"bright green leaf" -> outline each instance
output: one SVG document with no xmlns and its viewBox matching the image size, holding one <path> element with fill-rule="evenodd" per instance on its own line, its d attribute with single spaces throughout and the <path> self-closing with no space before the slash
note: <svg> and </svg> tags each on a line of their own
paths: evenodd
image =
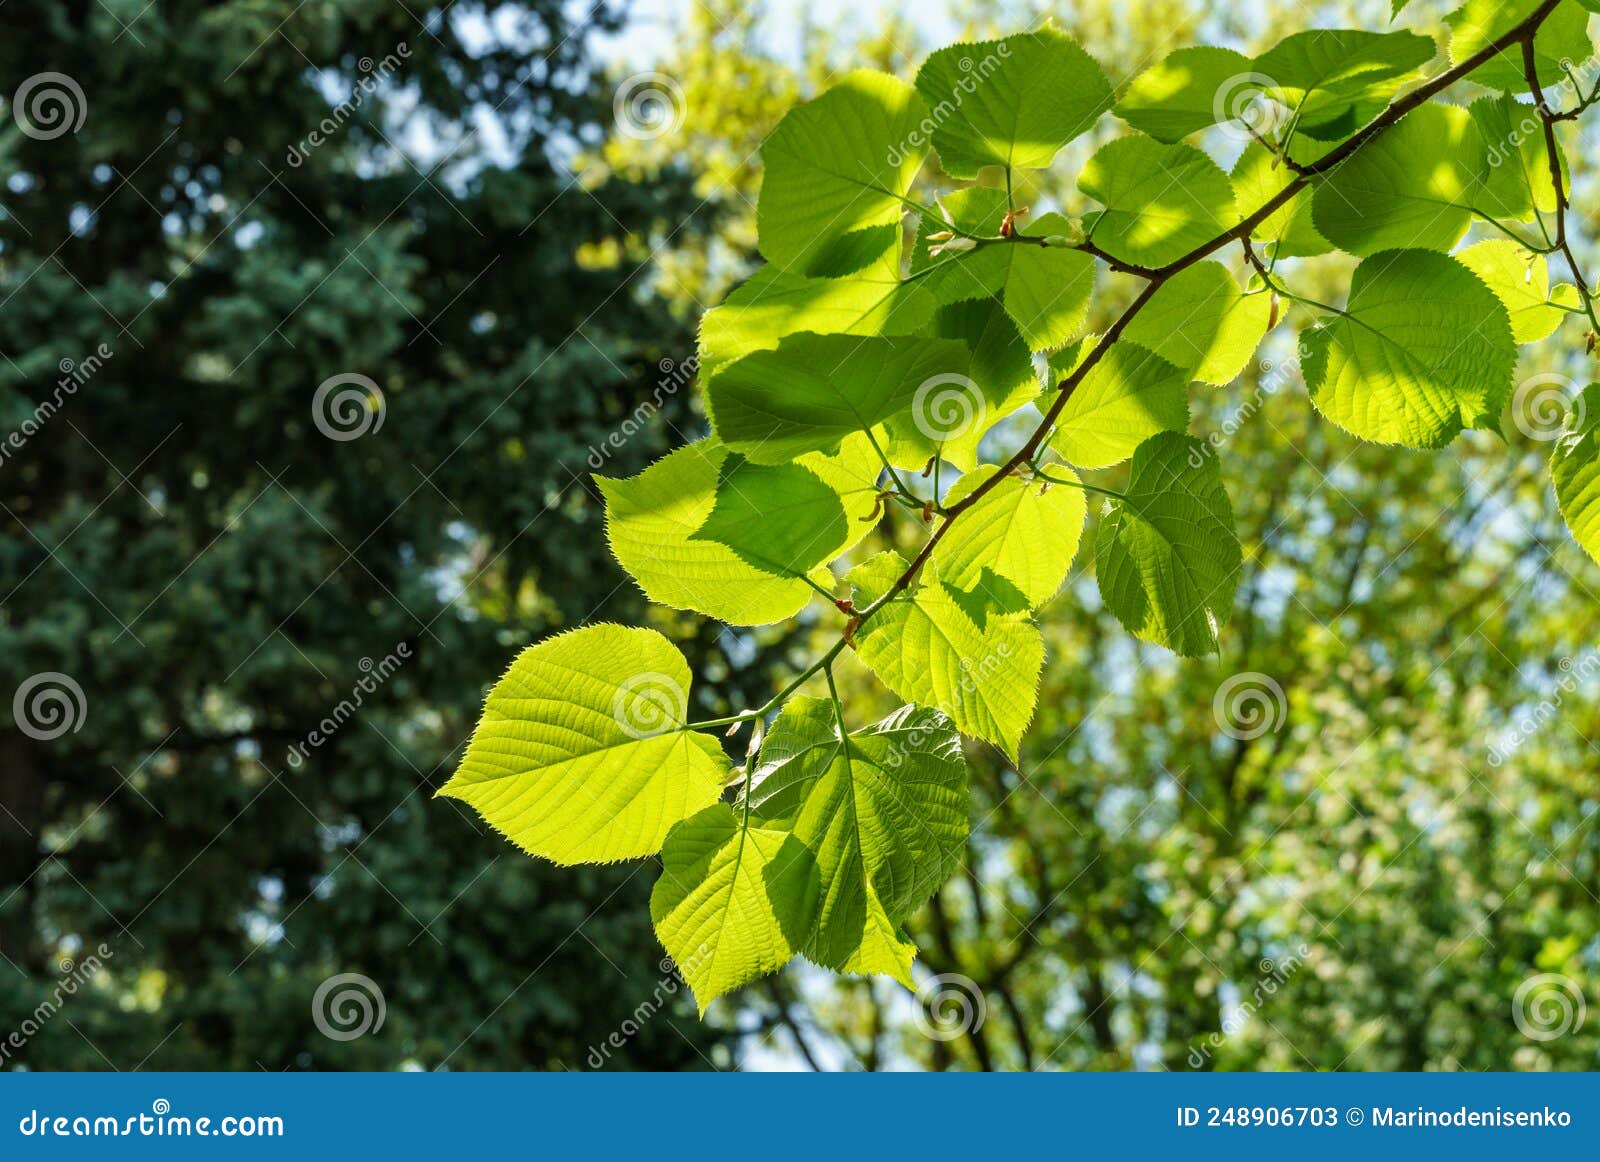
<svg viewBox="0 0 1600 1162">
<path fill-rule="evenodd" d="M 781 576 L 804 576 L 828 559 L 845 543 L 850 532 L 841 497 L 814 473 L 798 464 L 770 465 L 753 464 L 736 454 L 722 462 L 713 511 L 689 539 L 718 542 L 732 549 L 741 559 L 758 569 Z"/>
<path fill-rule="evenodd" d="M 1187 393 L 1189 379 L 1184 370 L 1137 344 L 1126 340 L 1116 343 L 1080 381 L 1060 413 L 1049 443 L 1067 462 L 1086 469 L 1104 468 L 1127 459 L 1142 442 L 1159 431 L 1183 431 L 1189 424 Z M 1057 379 L 1063 378 L 1073 367 L 1052 361 L 1051 368 Z M 1048 408 L 1054 388 L 1040 404 Z"/>
<path fill-rule="evenodd" d="M 1347 136 L 1382 108 L 1404 80 L 1433 59 L 1437 48 L 1430 38 L 1406 31 L 1384 33 L 1344 29 L 1311 29 L 1292 34 L 1256 58 L 1254 70 L 1266 78 L 1265 90 L 1289 110 L 1295 111 L 1298 130 L 1325 139 Z"/>
<path fill-rule="evenodd" d="M 1483 145 L 1469 112 L 1461 107 L 1432 104 L 1415 110 L 1318 183 L 1312 204 L 1316 229 L 1335 245 L 1361 256 L 1399 248 L 1449 250 L 1464 236 L 1471 223 Z"/>
<path fill-rule="evenodd" d="M 808 603 L 814 591 L 796 575 L 774 576 L 771 563 L 758 567 L 726 545 L 698 536 L 717 506 L 719 482 L 730 453 L 713 437 L 676 450 L 630 480 L 595 478 L 606 500 L 608 537 L 614 554 L 652 601 L 742 625 L 768 624 L 791 617 Z M 864 435 L 847 440 L 836 457 L 817 454 L 804 457 L 797 464 L 830 489 L 844 513 L 844 532 L 819 559 L 828 560 L 861 538 L 871 527 L 865 520 L 875 508 L 880 464 Z"/>
<path fill-rule="evenodd" d="M 1529 18 L 1543 0 L 1468 0 L 1446 19 L 1451 26 L 1450 57 L 1452 64 L 1464 62 Z M 1588 14 L 1580 5 L 1566 0 L 1544 19 L 1534 39 L 1537 74 L 1542 86 L 1554 86 L 1565 80 L 1562 63 L 1575 64 L 1589 59 L 1595 52 L 1587 34 Z M 1517 45 L 1505 50 L 1474 71 L 1473 81 L 1509 93 L 1528 93 L 1523 50 Z"/>
<path fill-rule="evenodd" d="M 808 278 L 787 271 L 775 263 L 768 263 L 703 317 L 700 330 L 699 370 L 703 384 L 708 383 L 720 369 L 750 352 L 774 348 L 784 337 L 799 332 L 897 336 L 918 333 L 930 322 L 935 303 L 924 283 L 901 281 L 898 238 L 876 261 L 844 278 Z"/>
<path fill-rule="evenodd" d="M 1271 296 L 1266 293 L 1244 294 L 1234 277 L 1223 264 L 1207 260 L 1181 271 L 1160 287 L 1125 332 L 1125 339 L 1147 348 L 1182 370 L 1191 379 L 1215 385 L 1229 384 L 1243 371 L 1266 332 L 1271 310 Z"/>
<path fill-rule="evenodd" d="M 789 111 L 761 148 L 764 173 L 757 211 L 759 248 L 768 261 L 801 276 L 829 273 L 816 267 L 845 236 L 860 231 L 897 227 L 905 211 L 903 200 L 927 150 L 916 144 L 926 112 L 914 90 L 894 77 L 867 69 L 851 72 L 814 100 Z"/>
<path fill-rule="evenodd" d="M 1234 117 L 1260 88 L 1251 59 L 1238 52 L 1218 47 L 1198 46 L 1180 48 L 1135 78 L 1115 110 L 1121 118 L 1139 130 L 1163 142 L 1171 143 Z"/>
<path fill-rule="evenodd" d="M 682 654 L 657 631 L 599 624 L 562 634 L 523 650 L 491 691 L 461 764 L 439 793 L 468 803 L 496 829 L 527 852 L 563 864 L 616 861 L 656 854 L 673 825 L 705 808 L 718 799 L 728 767 L 718 740 L 686 729 L 690 673 Z"/>
<path fill-rule="evenodd" d="M 750 826 L 725 803 L 717 803 L 676 825 L 667 837 L 662 852 L 662 873 L 651 894 L 651 914 L 658 936 L 693 991 L 702 1016 L 713 999 L 784 966 L 803 945 L 813 927 L 820 894 L 820 879 L 813 854 L 786 829 Z"/>
<path fill-rule="evenodd" d="M 1017 609 L 1036 608 L 1056 596 L 1075 557 L 1087 513 L 1084 491 L 1011 475 L 994 486 L 963 514 L 935 549 L 933 559 L 944 583 L 959 591 L 984 593 L 997 607 L 1006 608 L 1012 593 L 1018 598 Z M 947 506 L 958 504 L 995 474 L 994 466 L 985 466 L 960 478 L 944 499 Z M 1051 474 L 1075 481 L 1076 477 L 1066 467 L 1056 466 Z"/>
<path fill-rule="evenodd" d="M 995 41 L 956 44 L 931 53 L 917 74 L 916 87 L 928 107 L 933 142 L 945 172 L 954 178 L 973 179 L 982 167 L 992 165 L 1024 169 L 1046 169 L 1063 146 L 1090 128 L 1112 104 L 1112 90 L 1098 64 L 1073 39 L 1047 27 Z"/>
<path fill-rule="evenodd" d="M 860 628 L 854 640 L 860 657 L 896 694 L 918 705 L 937 708 L 949 716 L 961 732 L 994 743 L 1016 758 L 1023 733 L 1032 718 L 1043 660 L 1043 643 L 1037 628 L 1023 615 L 996 610 L 981 592 L 967 594 L 941 581 L 936 564 L 928 563 L 919 582 L 908 593 L 886 605 Z M 885 594 L 907 565 L 896 553 L 882 553 L 857 567 L 848 578 L 857 590 L 856 606 L 863 607 Z"/>
<path fill-rule="evenodd" d="M 1105 604 L 1132 634 L 1188 657 L 1219 652 L 1218 629 L 1229 617 L 1242 561 L 1232 510 L 1213 452 L 1201 441 L 1171 431 L 1152 437 L 1135 452 L 1125 498 L 1109 502 L 1096 542 L 1096 573 Z"/>
<path fill-rule="evenodd" d="M 1566 432 L 1556 444 L 1551 461 L 1551 471 L 1560 510 L 1575 539 L 1591 558 L 1600 561 L 1600 384 L 1591 384 L 1578 395 L 1569 414 Z"/>
<path fill-rule="evenodd" d="M 1464 250 L 1455 257 L 1480 278 L 1501 301 L 1508 311 L 1515 340 L 1519 344 L 1533 343 L 1548 337 L 1567 317 L 1568 312 L 1552 304 L 1546 260 L 1542 255 L 1526 250 L 1510 239 L 1489 239 Z"/>
<path fill-rule="evenodd" d="M 968 831 L 966 775 L 959 739 L 948 718 L 934 710 L 909 705 L 869 728 L 843 736 L 832 702 L 801 697 L 790 701 L 767 736 L 750 801 L 755 819 L 785 827 L 814 854 L 822 887 L 815 927 L 803 951 L 818 963 L 844 971 L 888 973 L 907 984 L 911 946 L 898 935 L 898 926 L 932 894 L 962 859 Z"/>
<path fill-rule="evenodd" d="M 955 341 L 919 338 L 863 337 L 801 333 L 784 338 L 774 350 L 753 352 L 723 369 L 707 388 L 707 400 L 714 430 L 728 447 L 759 463 L 779 464 L 810 451 L 836 451 L 841 440 L 852 433 L 870 431 L 894 418 L 913 424 L 919 398 L 924 401 L 949 377 L 965 379 L 970 365 L 967 345 Z"/>
<path fill-rule="evenodd" d="M 1189 145 L 1166 145 L 1140 133 L 1115 139 L 1100 149 L 1085 166 L 1078 179 L 1079 190 L 1107 208 L 1087 219 L 1092 240 L 1108 253 L 1125 262 L 1146 266 L 1160 266 L 1173 261 L 1235 224 L 1235 199 L 1229 178 L 1209 156 Z"/>
<path fill-rule="evenodd" d="M 1495 428 L 1510 388 L 1517 353 L 1507 310 L 1483 282 L 1456 259 L 1428 251 L 1394 251 L 1376 255 L 1363 262 L 1352 278 L 1347 313 L 1329 319 L 1303 336 L 1305 378 L 1314 404 L 1332 422 L 1365 440 L 1421 448 L 1441 448 L 1467 427 Z"/>
</svg>

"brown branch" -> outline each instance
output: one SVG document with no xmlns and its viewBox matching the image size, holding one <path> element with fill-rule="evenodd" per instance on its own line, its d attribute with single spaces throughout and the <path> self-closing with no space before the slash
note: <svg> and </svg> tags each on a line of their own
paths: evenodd
<svg viewBox="0 0 1600 1162">
<path fill-rule="evenodd" d="M 1582 299 L 1584 307 L 1592 325 L 1600 331 L 1600 320 L 1595 320 L 1590 288 L 1570 244 L 1567 227 L 1567 215 L 1570 208 L 1555 131 L 1557 116 L 1548 106 L 1538 75 L 1534 39 L 1535 30 L 1528 31 L 1521 43 L 1524 71 L 1542 126 L 1547 160 L 1556 201 L 1555 245 L 1565 258 Z"/>
</svg>

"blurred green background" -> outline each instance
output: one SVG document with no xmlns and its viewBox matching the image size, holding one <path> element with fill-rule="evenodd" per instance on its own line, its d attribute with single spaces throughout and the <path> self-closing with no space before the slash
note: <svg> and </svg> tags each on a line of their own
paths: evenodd
<svg viewBox="0 0 1600 1162">
<path fill-rule="evenodd" d="M 1294 364 L 1296 312 L 1237 384 L 1196 394 L 1197 434 L 1217 433 L 1248 569 L 1222 658 L 1190 663 L 1138 644 L 1100 609 L 1088 553 L 1044 619 L 1051 651 L 1038 718 L 1019 767 L 973 746 L 974 828 L 968 865 L 913 922 L 925 992 L 794 969 L 697 1016 L 648 927 L 651 866 L 554 870 L 519 855 L 458 804 L 431 799 L 459 756 L 487 687 L 524 643 L 593 620 L 655 624 L 689 654 L 709 710 L 758 704 L 808 650 L 810 623 L 745 632 L 649 608 L 608 555 L 593 470 L 627 476 L 705 428 L 687 383 L 698 314 L 753 268 L 760 142 L 786 108 L 860 63 L 908 74 L 928 49 L 964 33 L 1011 32 L 1053 17 L 1121 81 L 1173 48 L 1203 40 L 1249 48 L 1306 25 L 1387 28 L 1391 3 L 1209 5 L 1180 0 L 813 5 L 661 0 L 647 4 L 366 0 L 9 0 L 0 58 L 0 430 L 23 432 L 44 400 L 60 407 L 0 461 L 0 695 L 55 674 L 82 690 L 72 728 L 46 740 L 0 726 L 0 1062 L 29 1069 L 584 1069 L 588 1068 L 1577 1069 L 1600 1064 L 1600 1018 L 1580 1009 L 1600 981 L 1596 570 L 1560 526 L 1537 438 L 1470 435 L 1436 456 L 1360 445 L 1314 417 Z M 27 78 L 61 72 L 82 90 L 82 125 L 47 140 L 22 132 L 10 106 Z M 323 433 L 316 390 L 338 376 L 364 376 L 383 400 L 361 435 Z M 1520 375 L 1586 376 L 1580 334 L 1526 348 Z M 1026 196 L 1075 208 L 1071 174 L 1118 125 L 1109 118 Z M 328 1025 L 329 996 L 354 982 L 370 1009 L 359 1037 Z M 1600 209 L 1589 149 L 1572 151 L 1580 226 Z M 1317 297 L 1337 298 L 1349 265 L 1319 259 L 1298 276 Z M 1403 23 L 1436 32 L 1449 5 L 1413 0 Z M 1094 307 L 1103 326 L 1130 291 L 1108 278 Z"/>
</svg>

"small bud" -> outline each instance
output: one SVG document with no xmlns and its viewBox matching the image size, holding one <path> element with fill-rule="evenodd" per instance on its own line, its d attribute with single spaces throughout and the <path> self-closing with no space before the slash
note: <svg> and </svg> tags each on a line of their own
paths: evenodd
<svg viewBox="0 0 1600 1162">
<path fill-rule="evenodd" d="M 1281 304 L 1278 296 L 1275 292 L 1271 298 L 1270 302 L 1269 319 L 1267 328 L 1269 331 L 1276 327 L 1280 319 L 1280 310 Z"/>
<path fill-rule="evenodd" d="M 1069 230 L 1067 234 L 1059 234 L 1047 236 L 1044 240 L 1045 246 L 1053 248 L 1069 248 L 1081 245 L 1087 238 L 1080 218 L 1070 218 L 1069 223 Z"/>
<path fill-rule="evenodd" d="M 928 235 L 928 242 L 938 243 L 950 240 L 954 236 L 951 231 L 945 230 Z"/>
<path fill-rule="evenodd" d="M 937 257 L 944 252 L 959 253 L 975 250 L 977 244 L 975 240 L 968 238 L 955 238 L 930 248 L 929 257 Z"/>
<path fill-rule="evenodd" d="M 764 719 L 758 717 L 755 721 L 754 729 L 747 750 L 747 758 L 754 758 L 758 753 L 764 740 L 766 724 Z"/>
</svg>

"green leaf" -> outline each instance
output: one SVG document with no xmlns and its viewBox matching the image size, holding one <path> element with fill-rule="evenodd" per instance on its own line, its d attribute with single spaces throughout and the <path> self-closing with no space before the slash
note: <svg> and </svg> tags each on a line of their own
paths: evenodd
<svg viewBox="0 0 1600 1162">
<path fill-rule="evenodd" d="M 599 624 L 565 633 L 523 650 L 491 692 L 459 768 L 438 794 L 466 801 L 498 831 L 527 852 L 563 864 L 616 861 L 656 854 L 673 825 L 705 808 L 718 799 L 728 767 L 718 740 L 686 730 L 690 674 L 682 654 L 657 631 Z"/>
<path fill-rule="evenodd" d="M 1219 262 L 1205 261 L 1181 271 L 1161 286 L 1125 331 L 1125 340 L 1144 346 L 1177 367 L 1190 379 L 1214 385 L 1230 384 L 1241 373 L 1266 333 L 1271 309 L 1271 295 L 1266 293 L 1244 294 L 1230 271 Z"/>
<path fill-rule="evenodd" d="M 707 388 L 707 402 L 715 432 L 728 447 L 759 463 L 778 464 L 812 451 L 832 452 L 851 433 L 869 431 L 894 418 L 911 425 L 918 392 L 940 377 L 966 377 L 969 366 L 968 348 L 961 342 L 921 338 L 862 337 L 802 333 L 785 337 L 774 350 L 750 353 L 722 370 Z"/>
<path fill-rule="evenodd" d="M 929 389 L 914 400 L 911 417 L 889 423 L 888 458 L 898 466 L 921 468 L 937 449 L 945 460 L 966 471 L 976 464 L 978 447 L 990 427 L 1037 396 L 1038 380 L 1032 357 L 1017 328 L 996 299 L 954 302 L 938 312 L 931 332 L 938 337 L 963 341 L 971 350 L 970 376 L 930 380 Z"/>
<path fill-rule="evenodd" d="M 1461 107 L 1431 104 L 1415 110 L 1329 174 L 1315 189 L 1313 212 L 1316 229 L 1338 247 L 1362 256 L 1402 248 L 1449 250 L 1464 236 L 1472 221 L 1471 207 L 1479 191 L 1479 163 L 1484 147 L 1469 112 Z"/>
<path fill-rule="evenodd" d="M 1218 629 L 1229 617 L 1242 561 L 1231 504 L 1223 487 L 1215 456 L 1203 442 L 1171 431 L 1152 437 L 1135 452 L 1125 498 L 1109 501 L 1096 542 L 1096 576 L 1106 605 L 1132 634 L 1188 657 L 1219 652 Z"/>
<path fill-rule="evenodd" d="M 966 593 L 940 580 L 937 563 L 928 563 L 917 586 L 889 603 L 862 626 L 854 641 L 861 659 L 896 694 L 917 705 L 936 708 L 948 715 L 962 733 L 994 743 L 1015 759 L 1021 739 L 1033 714 L 1043 659 L 1043 644 L 1038 629 L 1022 614 L 1008 613 L 989 604 L 981 592 Z M 858 609 L 882 597 L 906 567 L 906 562 L 891 551 L 874 557 L 855 568 L 848 577 L 857 590 Z"/>
<path fill-rule="evenodd" d="M 768 573 L 791 577 L 807 575 L 839 550 L 850 534 L 841 496 L 816 474 L 798 464 L 756 465 L 735 454 L 723 461 L 713 511 L 689 539 L 718 542 L 730 548 L 745 562 Z"/>
<path fill-rule="evenodd" d="M 934 145 L 945 173 L 959 179 L 974 179 L 982 167 L 993 165 L 1024 169 L 1046 169 L 1063 146 L 1090 128 L 1112 104 L 1112 90 L 1098 64 L 1075 41 L 1050 27 L 993 41 L 950 45 L 931 54 L 918 72 L 915 86 L 928 107 Z"/>
<path fill-rule="evenodd" d="M 902 336 L 921 332 L 931 320 L 935 302 L 924 283 L 901 280 L 898 238 L 878 259 L 846 278 L 806 278 L 769 262 L 703 317 L 700 330 L 699 372 L 705 385 L 724 367 L 750 352 L 774 348 L 783 337 L 799 332 Z"/>
<path fill-rule="evenodd" d="M 1190 145 L 1167 145 L 1139 133 L 1112 140 L 1089 159 L 1078 179 L 1079 190 L 1107 208 L 1086 220 L 1092 240 L 1116 259 L 1143 266 L 1160 266 L 1176 260 L 1236 223 L 1234 193 L 1228 177 L 1210 157 Z"/>
<path fill-rule="evenodd" d="M 1464 62 L 1530 17 L 1543 0 L 1469 0 L 1446 19 L 1452 29 L 1449 52 L 1452 65 Z M 1542 86 L 1555 86 L 1565 79 L 1562 62 L 1574 64 L 1588 60 L 1595 52 L 1587 34 L 1588 14 L 1580 5 L 1566 0 L 1542 21 L 1534 40 L 1537 75 Z M 1510 93 L 1528 93 L 1522 46 L 1514 44 L 1474 71 L 1472 81 Z"/>
<path fill-rule="evenodd" d="M 1502 221 L 1521 222 L 1534 220 L 1536 207 L 1541 212 L 1554 213 L 1558 207 L 1542 129 L 1536 111 L 1508 96 L 1480 98 L 1468 108 L 1481 142 L 1477 209 Z M 1562 156 L 1563 174 L 1568 169 Z"/>
<path fill-rule="evenodd" d="M 1135 78 L 1117 107 L 1117 114 L 1132 127 L 1168 144 L 1227 120 L 1239 112 L 1238 99 L 1248 100 L 1259 88 L 1251 59 L 1233 50 L 1206 46 L 1180 48 Z"/>
<path fill-rule="evenodd" d="M 718 489 L 730 452 L 713 437 L 676 450 L 630 480 L 595 478 L 606 500 L 608 536 L 613 553 L 652 601 L 741 625 L 766 624 L 790 618 L 808 603 L 814 592 L 799 576 L 775 576 L 771 560 L 756 565 L 727 545 L 699 536 L 718 505 Z M 796 463 L 832 491 L 833 503 L 843 508 L 845 531 L 819 559 L 827 560 L 848 548 L 871 529 L 866 519 L 875 508 L 880 463 L 864 435 L 846 440 L 838 456 L 810 455 Z"/>
<path fill-rule="evenodd" d="M 1427 251 L 1394 251 L 1376 255 L 1363 262 L 1352 277 L 1347 313 L 1329 319 L 1303 336 L 1305 378 L 1314 404 L 1327 419 L 1364 440 L 1420 448 L 1441 448 L 1467 427 L 1496 428 L 1509 391 L 1517 353 L 1507 310 L 1477 275 L 1451 257 Z"/>
<path fill-rule="evenodd" d="M 663 868 L 651 894 L 651 914 L 658 936 L 694 993 L 702 1017 L 713 999 L 784 966 L 803 945 L 813 927 L 820 897 L 820 879 L 813 853 L 787 829 L 749 826 L 725 803 L 717 803 L 676 825 L 667 836 L 662 852 Z"/>
<path fill-rule="evenodd" d="M 791 699 L 767 736 L 750 801 L 754 818 L 787 828 L 814 854 L 822 888 L 815 927 L 804 947 L 805 954 L 824 966 L 851 972 L 885 972 L 908 985 L 912 946 L 898 935 L 898 926 L 939 887 L 963 858 L 968 830 L 966 774 L 958 737 L 948 718 L 931 709 L 908 705 L 871 727 L 843 737 L 832 702 L 802 697 Z"/>
<path fill-rule="evenodd" d="M 1482 280 L 1504 305 L 1508 311 L 1515 341 L 1519 344 L 1528 344 L 1547 338 L 1566 319 L 1568 312 L 1552 304 L 1546 259 L 1541 255 L 1527 250 L 1509 239 L 1490 239 L 1463 250 L 1455 257 Z"/>
<path fill-rule="evenodd" d="M 1104 468 L 1127 459 L 1142 442 L 1159 431 L 1183 431 L 1189 424 L 1187 393 L 1189 379 L 1184 370 L 1127 339 L 1114 344 L 1080 382 L 1063 408 L 1048 443 L 1067 462 L 1086 469 Z M 1069 361 L 1051 361 L 1051 371 L 1058 380 L 1071 372 L 1078 361 L 1075 356 Z M 1049 407 L 1052 393 L 1047 393 L 1041 406 Z"/>
<path fill-rule="evenodd" d="M 1406 31 L 1383 33 L 1343 29 L 1313 29 L 1292 34 L 1256 58 L 1255 70 L 1266 78 L 1266 92 L 1297 115 L 1298 130 L 1325 139 L 1350 135 L 1382 108 L 1404 80 L 1433 59 L 1437 48 L 1430 38 Z"/>
<path fill-rule="evenodd" d="M 1032 351 L 1050 350 L 1072 340 L 1083 326 L 1094 282 L 1094 259 L 1077 249 L 1041 246 L 1036 240 L 988 244 L 974 251 L 954 251 L 931 258 L 928 236 L 953 225 L 966 233 L 989 237 L 997 235 L 1009 207 L 1005 191 L 984 187 L 973 187 L 944 196 L 940 202 L 950 215 L 951 223 L 924 216 L 912 263 L 913 275 L 935 267 L 925 278 L 930 294 L 943 304 L 998 296 Z M 1070 232 L 1070 225 L 1059 214 L 1046 214 L 1028 225 L 1028 238 L 1037 239 Z"/>
<path fill-rule="evenodd" d="M 850 72 L 817 98 L 790 111 L 762 146 L 763 180 L 757 208 L 759 248 L 768 261 L 802 275 L 828 274 L 817 266 L 845 236 L 859 231 L 898 226 L 904 213 L 904 198 L 927 150 L 919 128 L 927 113 L 914 89 L 889 75 L 868 70 Z"/>
<path fill-rule="evenodd" d="M 1577 542 L 1591 558 L 1600 561 L 1600 384 L 1591 384 L 1583 390 L 1575 400 L 1568 418 L 1566 432 L 1556 444 L 1551 458 L 1551 471 L 1557 499 L 1562 516 Z"/>
<path fill-rule="evenodd" d="M 1308 188 L 1301 191 L 1252 230 L 1252 238 L 1260 244 L 1273 246 L 1273 254 L 1281 258 L 1316 256 L 1327 253 L 1335 247 L 1316 230 L 1313 215 L 1313 190 Z M 1251 143 L 1242 152 L 1231 174 L 1239 207 L 1251 208 L 1263 206 L 1297 178 L 1293 170 L 1279 162 L 1271 151 L 1259 143 Z M 1301 149 L 1291 148 L 1292 160 L 1304 161 Z"/>
<path fill-rule="evenodd" d="M 957 590 L 983 593 L 997 607 L 1013 612 L 1037 607 L 1054 597 L 1067 576 L 1079 545 L 1087 509 L 1083 490 L 1012 475 L 1002 480 L 965 512 L 934 550 L 933 559 L 943 582 Z M 955 506 L 996 473 L 994 466 L 985 466 L 962 477 L 947 493 L 945 505 Z M 1051 474 L 1077 481 L 1069 469 L 1058 465 Z"/>
</svg>

